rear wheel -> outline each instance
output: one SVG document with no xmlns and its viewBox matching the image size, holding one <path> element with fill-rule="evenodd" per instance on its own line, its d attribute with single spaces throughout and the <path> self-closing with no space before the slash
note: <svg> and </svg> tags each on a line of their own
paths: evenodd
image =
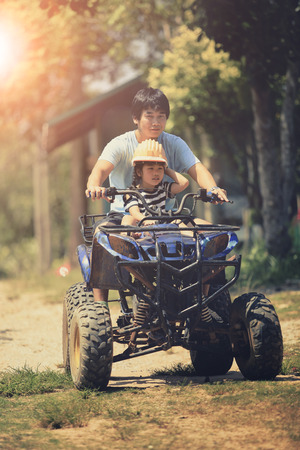
<svg viewBox="0 0 300 450">
<path fill-rule="evenodd" d="M 231 316 L 231 331 L 234 354 L 239 368 L 244 377 L 251 380 L 270 380 L 275 378 L 279 373 L 281 369 L 283 354 L 283 344 L 281 330 L 279 320 L 274 308 L 271 303 L 264 295 L 255 293 L 247 293 L 235 299 L 232 305 Z"/>
<path fill-rule="evenodd" d="M 230 313 L 231 303 L 231 299 L 229 291 L 225 289 L 213 300 L 208 305 L 209 309 L 216 313 L 217 313 L 217 321 L 220 322 L 219 318 L 220 320 L 221 318 L 221 322 L 227 325 L 229 324 Z M 218 290 L 221 286 L 217 285 L 212 285 L 214 286 L 210 286 L 209 296 L 210 295 L 211 295 Z"/>
<path fill-rule="evenodd" d="M 63 303 L 63 312 L 62 335 L 63 359 L 63 366 L 68 372 L 70 369 L 69 344 L 69 338 L 71 321 L 75 310 L 79 305 L 88 303 L 89 302 L 94 302 L 94 297 L 92 292 L 87 290 L 85 283 L 77 283 L 70 287 L 66 293 Z"/>
<path fill-rule="evenodd" d="M 217 334 L 217 342 L 206 342 L 208 338 L 208 333 L 200 333 L 196 335 L 197 349 L 190 351 L 191 360 L 197 375 L 202 376 L 224 375 L 228 372 L 232 365 L 233 361 L 233 355 L 231 345 L 230 336 L 223 334 Z M 209 303 L 208 308 L 213 322 L 217 324 L 223 324 L 228 326 L 229 322 L 229 318 L 231 301 L 228 290 L 224 290 L 221 294 L 216 297 L 213 301 Z M 216 284 L 210 286 L 209 296 L 218 290 L 221 286 L 215 283 Z"/>
<path fill-rule="evenodd" d="M 70 368 L 73 381 L 75 385 L 78 389 L 89 388 L 104 389 L 108 384 L 112 368 L 113 354 L 113 342 L 111 321 L 108 307 L 95 302 L 88 304 L 80 305 L 75 311 L 71 322 L 70 335 Z"/>
<path fill-rule="evenodd" d="M 230 340 L 227 335 L 220 335 L 217 342 L 204 345 L 200 335 L 197 336 L 198 348 L 190 351 L 191 360 L 194 368 L 198 376 L 204 376 L 223 375 L 228 372 L 232 365 L 233 357 Z"/>
</svg>

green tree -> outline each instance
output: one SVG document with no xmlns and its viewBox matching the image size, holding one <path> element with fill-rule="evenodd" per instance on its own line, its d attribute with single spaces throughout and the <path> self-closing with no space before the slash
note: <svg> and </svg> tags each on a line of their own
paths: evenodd
<svg viewBox="0 0 300 450">
<path fill-rule="evenodd" d="M 233 60 L 244 62 L 251 90 L 255 137 L 259 160 L 260 187 L 263 200 L 262 210 L 265 238 L 269 253 L 284 256 L 291 246 L 288 231 L 292 199 L 295 192 L 296 145 L 294 131 L 295 103 L 299 86 L 300 46 L 300 5 L 298 0 L 275 1 L 269 0 L 242 0 L 216 0 L 212 2 L 208 0 L 193 1 L 191 9 L 194 19 L 190 25 L 202 27 L 210 38 L 214 39 L 225 51 L 229 52 Z M 278 123 L 278 111 L 281 118 L 281 128 Z M 279 127 L 281 132 L 281 144 L 278 131 Z"/>
<path fill-rule="evenodd" d="M 233 171 L 237 174 L 244 189 L 244 193 L 248 195 L 251 206 L 258 209 L 259 205 L 259 190 L 255 178 L 251 173 L 254 166 L 256 174 L 256 150 L 253 141 L 251 124 L 252 120 L 249 89 L 240 64 L 230 60 L 229 54 L 216 48 L 214 41 L 210 40 L 200 29 L 191 30 L 183 25 L 178 28 L 178 34 L 170 40 L 170 50 L 165 52 L 162 67 L 150 69 L 148 80 L 151 85 L 159 87 L 167 94 L 171 104 L 171 115 L 168 125 L 169 129 L 177 133 L 183 133 L 187 127 L 198 132 L 200 128 L 210 135 L 216 158 L 229 163 Z"/>
</svg>

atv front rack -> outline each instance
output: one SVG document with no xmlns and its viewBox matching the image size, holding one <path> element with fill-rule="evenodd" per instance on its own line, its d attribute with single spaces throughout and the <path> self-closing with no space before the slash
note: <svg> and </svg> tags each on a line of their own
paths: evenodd
<svg viewBox="0 0 300 450">
<path fill-rule="evenodd" d="M 174 345 L 186 345 L 198 322 L 205 307 L 236 282 L 239 276 L 241 263 L 241 256 L 235 256 L 225 261 L 223 254 L 219 251 L 219 257 L 205 255 L 202 249 L 205 238 L 205 231 L 217 234 L 221 232 L 228 233 L 237 230 L 238 227 L 219 225 L 204 225 L 183 228 L 186 232 L 192 231 L 192 235 L 189 239 L 193 241 L 193 245 L 196 250 L 190 262 L 187 257 L 183 268 L 174 267 L 174 258 L 165 255 L 162 248 L 161 236 L 165 232 L 174 236 L 174 242 L 183 229 L 160 225 L 159 230 L 156 225 L 145 228 L 154 241 L 155 255 L 151 260 L 143 260 L 135 254 L 135 258 L 122 258 L 116 254 L 114 260 L 114 268 L 116 276 L 124 290 L 126 289 L 133 295 L 144 301 L 155 310 L 161 326 L 167 338 L 167 342 L 160 346 L 152 349 L 147 346 L 141 348 L 132 354 L 128 350 L 122 355 L 118 355 L 114 361 L 118 361 L 140 355 L 167 349 Z M 161 291 L 168 292 L 180 299 L 186 296 L 193 296 L 194 303 L 178 312 L 176 320 L 183 322 L 185 329 L 183 338 L 176 341 L 169 322 L 169 318 L 161 303 Z M 227 267 L 234 267 L 234 273 L 230 279 L 220 286 L 217 290 L 207 297 L 203 298 L 203 284 L 213 279 L 220 272 Z M 119 233 L 141 231 L 141 227 L 99 226 L 100 232 L 104 235 L 115 236 Z M 181 280 L 195 274 L 193 283 L 179 290 L 163 280 L 174 277 Z M 144 331 L 143 326 L 134 327 L 130 326 L 118 330 L 118 333 L 128 334 L 129 332 Z M 154 283 L 145 277 L 148 269 L 156 274 Z M 139 285 L 132 281 L 132 277 L 125 276 L 128 272 L 146 288 L 141 289 Z M 197 318 L 191 322 L 190 317 Z"/>
<path fill-rule="evenodd" d="M 106 214 L 90 215 L 85 214 L 85 215 L 80 216 L 79 219 L 81 226 L 81 233 L 83 237 L 84 241 L 86 245 L 92 245 L 94 231 L 95 229 L 96 223 L 107 216 Z"/>
<path fill-rule="evenodd" d="M 157 234 L 153 230 L 153 237 L 155 241 L 156 258 L 151 261 L 131 260 L 123 261 L 116 257 L 115 260 L 115 269 L 116 275 L 120 282 L 124 287 L 140 297 L 154 307 L 159 307 L 159 293 L 162 288 L 174 293 L 174 295 L 184 296 L 193 291 L 197 291 L 197 303 L 189 308 L 181 311 L 179 315 L 183 317 L 188 313 L 199 308 L 202 305 L 208 305 L 212 300 L 234 284 L 239 277 L 241 261 L 241 256 L 235 256 L 229 260 L 217 259 L 212 258 L 204 260 L 202 255 L 199 235 L 195 232 L 196 248 L 196 256 L 195 260 L 181 269 L 174 267 L 170 262 L 166 262 L 160 246 L 157 241 Z M 224 269 L 229 266 L 235 269 L 232 277 L 229 281 L 213 294 L 202 301 L 202 287 L 203 283 L 214 277 L 219 271 Z M 161 281 L 161 275 L 163 271 L 179 278 L 183 278 L 190 272 L 197 271 L 197 281 L 191 285 L 186 287 L 179 292 L 167 284 Z M 124 277 L 123 267 L 139 279 L 151 291 L 156 293 L 154 302 L 150 297 L 134 287 L 134 285 L 128 282 Z M 138 269 L 148 268 L 153 268 L 156 272 L 156 285 L 151 286 L 147 280 L 144 280 L 142 275 Z M 203 277 L 204 268 L 211 269 L 211 276 Z"/>
</svg>

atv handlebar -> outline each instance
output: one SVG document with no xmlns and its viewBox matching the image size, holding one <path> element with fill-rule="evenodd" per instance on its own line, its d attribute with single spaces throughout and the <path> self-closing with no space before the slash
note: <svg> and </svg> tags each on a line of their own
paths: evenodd
<svg viewBox="0 0 300 450">
<path fill-rule="evenodd" d="M 168 210 L 168 215 L 173 216 L 177 216 L 181 214 L 185 206 L 187 199 L 191 197 L 195 200 L 200 200 L 204 202 L 210 202 L 210 203 L 218 201 L 218 195 L 209 192 L 205 189 L 200 188 L 196 193 L 188 193 L 183 196 L 179 205 L 176 211 L 172 210 Z M 160 211 L 154 210 L 147 204 L 142 194 L 136 189 L 118 189 L 114 187 L 110 187 L 105 190 L 105 196 L 110 198 L 114 200 L 116 195 L 124 195 L 126 194 L 133 195 L 138 198 L 139 198 L 148 213 L 154 216 L 160 215 Z M 188 212 L 191 214 L 193 210 Z M 233 203 L 231 200 L 229 203 Z"/>
</svg>

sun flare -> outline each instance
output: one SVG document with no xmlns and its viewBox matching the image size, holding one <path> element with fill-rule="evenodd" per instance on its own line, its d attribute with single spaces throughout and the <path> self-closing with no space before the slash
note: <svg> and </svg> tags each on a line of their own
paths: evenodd
<svg viewBox="0 0 300 450">
<path fill-rule="evenodd" d="M 23 51 L 23 45 L 20 36 L 20 32 L 16 26 L 0 23 L 0 79 L 5 78 L 11 74 L 20 61 Z"/>
</svg>

